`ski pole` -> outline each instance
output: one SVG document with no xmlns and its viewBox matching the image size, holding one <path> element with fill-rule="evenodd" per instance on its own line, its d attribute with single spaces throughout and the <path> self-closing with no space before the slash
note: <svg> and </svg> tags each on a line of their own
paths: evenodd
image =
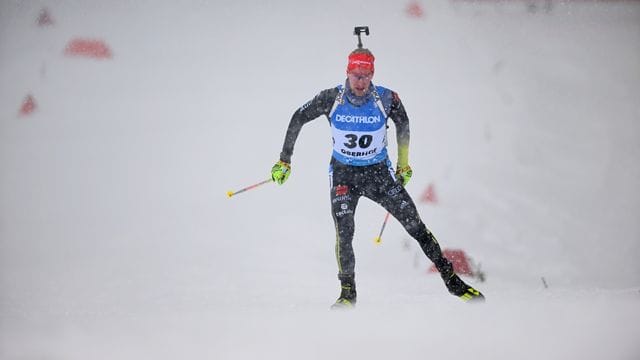
<svg viewBox="0 0 640 360">
<path fill-rule="evenodd" d="M 246 191 L 251 190 L 259 186 L 269 183 L 273 181 L 274 180 L 270 178 L 268 179 L 260 182 L 249 186 L 234 192 L 235 191 L 229 190 L 231 191 L 227 191 L 227 195 L 229 198 L 233 196 Z"/>
<path fill-rule="evenodd" d="M 381 244 L 382 239 L 381 237 L 386 226 L 390 213 L 388 211 L 384 219 L 379 235 L 374 239 L 374 243 L 377 245 Z"/>
</svg>

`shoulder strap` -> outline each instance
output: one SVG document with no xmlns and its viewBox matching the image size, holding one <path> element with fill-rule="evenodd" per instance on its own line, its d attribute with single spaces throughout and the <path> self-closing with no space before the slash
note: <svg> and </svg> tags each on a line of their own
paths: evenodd
<svg viewBox="0 0 640 360">
<path fill-rule="evenodd" d="M 339 92 L 336 97 L 332 107 L 329 114 L 329 120 L 330 120 L 338 105 L 342 104 L 345 91 L 345 87 L 343 86 L 339 86 Z"/>
<path fill-rule="evenodd" d="M 388 116 L 384 108 L 381 97 L 380 96 L 377 91 L 376 86 L 373 86 L 373 90 L 372 94 L 377 105 L 379 109 L 382 113 L 384 116 L 386 121 L 388 118 Z"/>
</svg>

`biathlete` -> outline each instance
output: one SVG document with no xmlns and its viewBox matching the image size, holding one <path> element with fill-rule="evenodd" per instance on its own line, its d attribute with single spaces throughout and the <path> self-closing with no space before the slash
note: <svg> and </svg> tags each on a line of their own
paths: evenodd
<svg viewBox="0 0 640 360">
<path fill-rule="evenodd" d="M 479 291 L 468 285 L 455 274 L 452 265 L 443 255 L 437 240 L 422 221 L 412 199 L 404 187 L 412 176 L 412 170 L 408 163 L 410 133 L 408 117 L 397 93 L 381 86 L 374 86 L 371 81 L 374 74 L 374 55 L 367 49 L 359 47 L 348 55 L 347 78 L 343 85 L 321 91 L 318 95 L 295 111 L 289 123 L 279 160 L 272 168 L 271 176 L 276 183 L 282 185 L 291 173 L 291 159 L 295 143 L 303 125 L 323 115 L 328 118 L 332 131 L 333 149 L 329 170 L 331 207 L 336 229 L 336 240 L 335 249 L 338 266 L 338 278 L 341 284 L 341 293 L 332 308 L 350 308 L 356 304 L 357 297 L 355 279 L 355 258 L 352 243 L 354 232 L 354 216 L 359 198 L 364 196 L 379 204 L 392 214 L 419 244 L 426 256 L 435 264 L 449 292 L 465 301 L 483 301 L 484 297 Z M 387 122 L 390 118 L 395 124 L 398 150 L 397 169 L 393 169 L 387 150 Z"/>
</svg>

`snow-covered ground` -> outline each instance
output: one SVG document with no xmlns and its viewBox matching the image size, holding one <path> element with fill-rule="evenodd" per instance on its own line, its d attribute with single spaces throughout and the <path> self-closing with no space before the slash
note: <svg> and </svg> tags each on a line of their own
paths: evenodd
<svg viewBox="0 0 640 360">
<path fill-rule="evenodd" d="M 188 358 L 237 359 L 409 359 L 473 357 L 483 359 L 640 359 L 640 189 L 640 2 L 554 2 L 548 11 L 542 2 L 534 9 L 522 2 L 418 1 L 425 13 L 420 19 L 406 15 L 407 1 L 190 1 L 122 1 L 2 1 L 0 10 L 0 359 L 165 359 Z M 338 293 L 326 172 L 330 149 L 327 121 L 321 118 L 303 128 L 293 159 L 293 175 L 284 186 L 267 185 L 229 199 L 225 193 L 268 178 L 270 167 L 277 160 L 290 114 L 320 90 L 342 83 L 347 55 L 357 43 L 351 33 L 355 25 L 370 25 L 372 35 L 362 40 L 377 56 L 375 82 L 398 91 L 412 120 L 411 163 L 415 174 L 408 188 L 417 201 L 432 183 L 439 202 L 419 205 L 422 216 L 445 248 L 463 248 L 483 267 L 487 280 L 467 279 L 487 295 L 487 304 L 471 306 L 451 297 L 396 221 L 389 221 L 381 246 L 373 244 L 385 212 L 368 200 L 359 203 L 355 241 L 359 302 L 355 312 L 328 312 Z M 102 39 L 113 51 L 112 59 L 100 60 L 64 56 L 63 51 L 70 39 Z M 28 116 L 17 114 L 26 95 L 31 93 L 38 107 Z M 46 6 L 54 23 L 40 28 L 35 19 Z"/>
</svg>

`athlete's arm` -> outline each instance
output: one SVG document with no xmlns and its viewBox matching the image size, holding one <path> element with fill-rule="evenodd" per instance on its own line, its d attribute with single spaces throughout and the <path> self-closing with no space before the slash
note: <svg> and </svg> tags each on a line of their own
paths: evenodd
<svg viewBox="0 0 640 360">
<path fill-rule="evenodd" d="M 409 147 L 410 139 L 409 120 L 404 107 L 397 93 L 393 92 L 388 96 L 392 96 L 389 116 L 393 121 L 395 125 L 398 150 L 398 160 L 396 166 L 399 170 L 400 169 L 408 165 Z"/>
<path fill-rule="evenodd" d="M 287 163 L 291 163 L 291 157 L 293 153 L 295 143 L 303 125 L 323 115 L 328 115 L 332 107 L 336 97 L 339 91 L 337 87 L 336 88 L 328 89 L 322 91 L 311 100 L 295 111 L 293 114 L 287 129 L 281 154 L 280 155 L 280 160 Z"/>
</svg>

